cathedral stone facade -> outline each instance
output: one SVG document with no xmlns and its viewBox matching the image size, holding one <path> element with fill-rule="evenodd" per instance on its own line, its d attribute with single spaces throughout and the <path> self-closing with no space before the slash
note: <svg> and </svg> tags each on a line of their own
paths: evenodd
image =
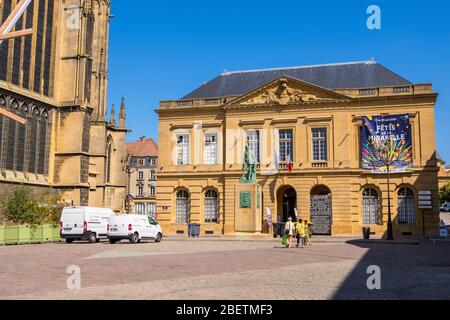
<svg viewBox="0 0 450 320">
<path fill-rule="evenodd" d="M 66 204 L 112 208 L 116 211 L 123 211 L 126 181 L 122 163 L 125 158 L 125 102 L 121 103 L 118 122 L 113 108 L 111 115 L 107 120 L 108 56 L 110 0 L 34 0 L 16 24 L 16 29 L 33 28 L 33 35 L 4 41 L 0 46 L 0 194 L 6 194 L 13 186 L 21 184 L 31 186 L 38 190 L 50 189 L 60 193 Z M 0 20 L 4 21 L 19 0 L 5 0 L 0 3 Z"/>
</svg>

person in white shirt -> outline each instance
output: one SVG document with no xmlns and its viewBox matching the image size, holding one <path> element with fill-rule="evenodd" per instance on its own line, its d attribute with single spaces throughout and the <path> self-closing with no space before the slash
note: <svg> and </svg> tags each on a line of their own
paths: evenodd
<svg viewBox="0 0 450 320">
<path fill-rule="evenodd" d="M 292 221 L 292 217 L 290 217 L 289 216 L 288 221 L 285 226 L 285 233 L 288 237 L 288 245 L 285 247 L 290 248 L 291 248 L 292 240 L 293 237 L 295 232 L 295 226 L 293 222 Z"/>
</svg>

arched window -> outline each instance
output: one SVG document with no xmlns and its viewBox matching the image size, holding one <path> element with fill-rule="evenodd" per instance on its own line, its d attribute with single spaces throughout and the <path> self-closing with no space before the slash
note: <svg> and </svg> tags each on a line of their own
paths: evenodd
<svg viewBox="0 0 450 320">
<path fill-rule="evenodd" d="M 363 204 L 362 202 L 363 208 L 363 224 L 379 224 L 380 220 L 379 219 L 379 201 L 378 194 L 376 190 L 372 188 L 366 188 L 363 192 Z"/>
<path fill-rule="evenodd" d="M 415 218 L 414 199 L 414 195 L 411 189 L 406 187 L 402 187 L 398 192 L 398 224 L 406 224 L 411 225 L 415 224 L 416 219 Z"/>
<path fill-rule="evenodd" d="M 187 191 L 185 190 L 181 190 L 177 192 L 176 197 L 176 222 L 179 223 L 185 223 L 189 222 L 189 195 Z"/>
<path fill-rule="evenodd" d="M 22 114 L 26 116 L 27 115 L 29 111 L 29 107 L 27 103 L 23 103 L 21 109 Z"/>
<path fill-rule="evenodd" d="M 18 113 L 19 111 L 19 106 L 18 102 L 14 100 L 11 104 L 10 109 L 15 112 Z"/>
<path fill-rule="evenodd" d="M 35 107 L 32 112 L 33 117 L 38 118 L 39 118 L 40 112 L 38 108 L 36 107 Z"/>
<path fill-rule="evenodd" d="M 218 221 L 218 196 L 216 191 L 212 190 L 208 190 L 205 194 L 204 210 L 205 222 L 208 223 L 217 223 Z"/>
</svg>

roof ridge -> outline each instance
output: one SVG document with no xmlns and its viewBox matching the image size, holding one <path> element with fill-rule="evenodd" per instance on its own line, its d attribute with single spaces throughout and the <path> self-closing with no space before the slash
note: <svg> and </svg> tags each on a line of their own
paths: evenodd
<svg viewBox="0 0 450 320">
<path fill-rule="evenodd" d="M 267 71 L 288 70 L 296 69 L 315 68 L 319 67 L 336 66 L 346 65 L 363 64 L 379 64 L 373 59 L 370 60 L 362 61 L 345 62 L 339 63 L 320 64 L 312 65 L 299 66 L 287 67 L 269 68 L 257 69 L 250 70 L 234 71 L 226 71 L 221 74 L 222 76 L 241 73 L 247 73 L 260 72 Z"/>
<path fill-rule="evenodd" d="M 141 142 L 148 141 L 152 141 L 156 143 L 153 138 L 147 138 L 143 139 L 140 139 L 133 141 L 125 143 L 127 144 Z"/>
</svg>

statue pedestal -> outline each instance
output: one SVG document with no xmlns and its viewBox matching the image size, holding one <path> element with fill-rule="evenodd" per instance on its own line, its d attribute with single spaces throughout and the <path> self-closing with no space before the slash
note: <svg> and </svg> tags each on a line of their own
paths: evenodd
<svg viewBox="0 0 450 320">
<path fill-rule="evenodd" d="M 257 233 L 261 233 L 262 229 L 262 194 L 261 187 L 257 183 L 245 184 L 241 183 L 235 185 L 235 232 Z"/>
</svg>

